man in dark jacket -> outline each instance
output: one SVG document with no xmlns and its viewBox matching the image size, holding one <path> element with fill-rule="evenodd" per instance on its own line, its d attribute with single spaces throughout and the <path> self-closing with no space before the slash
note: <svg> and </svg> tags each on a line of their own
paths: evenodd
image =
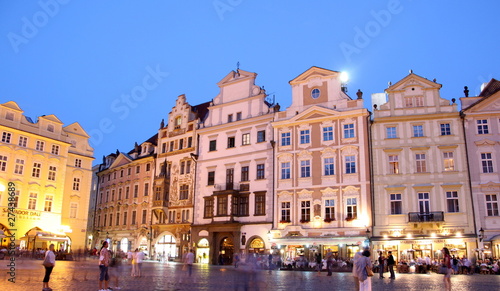
<svg viewBox="0 0 500 291">
<path fill-rule="evenodd" d="M 395 261 L 391 251 L 388 252 L 387 263 L 390 273 L 390 277 L 391 279 L 395 279 L 395 275 L 394 270 Z"/>
</svg>

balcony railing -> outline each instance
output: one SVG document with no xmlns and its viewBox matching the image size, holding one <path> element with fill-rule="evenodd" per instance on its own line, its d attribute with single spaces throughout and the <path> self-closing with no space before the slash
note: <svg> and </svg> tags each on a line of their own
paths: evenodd
<svg viewBox="0 0 500 291">
<path fill-rule="evenodd" d="M 437 211 L 433 212 L 409 212 L 408 215 L 409 222 L 440 222 L 444 221 L 444 212 L 442 211 Z"/>
</svg>

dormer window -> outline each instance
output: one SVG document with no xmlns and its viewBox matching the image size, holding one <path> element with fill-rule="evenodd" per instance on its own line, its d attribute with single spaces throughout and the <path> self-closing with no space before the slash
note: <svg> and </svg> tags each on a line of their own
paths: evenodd
<svg viewBox="0 0 500 291">
<path fill-rule="evenodd" d="M 5 119 L 13 121 L 14 119 L 14 113 L 10 112 L 6 112 L 6 114 Z"/>
<path fill-rule="evenodd" d="M 311 97 L 314 99 L 316 99 L 320 97 L 320 90 L 318 88 L 314 88 L 311 92 Z"/>
<path fill-rule="evenodd" d="M 54 132 L 54 125 L 50 124 L 48 124 L 47 127 L 47 131 L 52 132 Z"/>
<path fill-rule="evenodd" d="M 175 118 L 174 127 L 174 129 L 180 129 L 182 122 L 182 118 L 183 117 L 179 116 Z"/>
</svg>

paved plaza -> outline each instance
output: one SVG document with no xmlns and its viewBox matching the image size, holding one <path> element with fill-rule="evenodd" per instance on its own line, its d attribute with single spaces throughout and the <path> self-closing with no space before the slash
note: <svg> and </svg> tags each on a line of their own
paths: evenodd
<svg viewBox="0 0 500 291">
<path fill-rule="evenodd" d="M 139 278 L 130 277 L 130 266 L 122 266 L 120 281 L 121 290 L 263 290 L 354 290 L 354 283 L 351 273 L 334 273 L 332 277 L 327 277 L 325 271 L 319 275 L 315 272 L 293 271 L 283 271 L 275 270 L 270 272 L 263 270 L 252 272 L 244 268 L 235 269 L 231 266 L 218 266 L 194 265 L 192 277 L 188 277 L 181 264 L 175 263 L 162 264 L 157 262 L 144 262 L 143 267 L 143 276 Z M 50 285 L 54 290 L 98 290 L 98 273 L 97 260 L 85 261 L 57 261 L 56 266 L 52 274 Z M 443 290 L 442 275 L 434 274 L 397 274 L 396 280 L 384 279 L 379 279 L 376 274 L 372 279 L 373 290 Z M 10 277 L 4 271 L 0 276 L 1 282 L 1 290 L 41 290 L 44 271 L 40 261 L 28 260 L 18 261 L 16 268 L 16 283 L 11 283 L 6 280 Z M 453 290 L 500 290 L 500 275 L 476 275 L 456 275 L 452 277 Z M 0 260 L 2 266 L 6 265 L 8 261 Z"/>
</svg>

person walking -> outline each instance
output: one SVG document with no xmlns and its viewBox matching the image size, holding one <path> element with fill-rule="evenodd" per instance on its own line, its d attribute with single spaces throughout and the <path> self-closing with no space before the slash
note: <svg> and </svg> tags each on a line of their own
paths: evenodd
<svg viewBox="0 0 500 291">
<path fill-rule="evenodd" d="M 55 265 L 55 261 L 54 244 L 49 245 L 49 250 L 45 252 L 45 256 L 44 260 L 43 265 L 45 269 L 45 275 L 43 281 L 43 290 L 45 291 L 49 291 L 53 290 L 49 287 L 49 284 L 50 276 Z"/>
<path fill-rule="evenodd" d="M 138 250 L 137 248 L 132 254 L 132 258 L 131 263 L 132 267 L 131 276 L 134 277 L 138 276 L 137 256 Z"/>
<path fill-rule="evenodd" d="M 367 275 L 369 274 L 367 272 L 367 268 L 373 268 L 372 263 L 370 257 L 371 254 L 369 250 L 366 250 L 362 252 L 362 256 L 356 261 L 355 265 L 356 275 L 354 275 L 358 278 L 359 282 L 359 290 L 362 291 L 370 291 L 372 290 L 371 285 L 371 277 Z"/>
<path fill-rule="evenodd" d="M 191 248 L 187 254 L 186 253 L 185 260 L 185 264 L 187 265 L 189 277 L 192 273 L 192 269 L 194 261 L 194 254 L 192 249 Z"/>
<path fill-rule="evenodd" d="M 320 275 L 322 268 L 322 260 L 320 252 L 317 252 L 315 256 L 315 258 L 317 266 L 316 265 L 317 269 L 318 275 Z"/>
<path fill-rule="evenodd" d="M 100 272 L 99 281 L 99 291 L 104 291 L 109 289 L 108 283 L 109 279 L 108 269 L 110 261 L 110 254 L 108 249 L 108 241 L 103 241 L 101 249 L 99 253 L 99 268 Z M 102 287 L 102 283 L 104 280 L 104 290 Z"/>
<path fill-rule="evenodd" d="M 379 252 L 379 256 L 378 260 L 379 264 L 379 278 L 384 278 L 383 273 L 384 273 L 385 259 L 385 258 L 382 252 Z"/>
<path fill-rule="evenodd" d="M 353 267 L 352 272 L 355 284 L 355 287 L 356 291 L 359 291 L 359 280 L 357 276 L 357 271 L 356 267 L 359 260 L 362 256 L 362 252 L 356 252 L 356 253 L 353 258 Z"/>
<path fill-rule="evenodd" d="M 137 250 L 136 255 L 137 269 L 136 267 L 137 274 L 135 274 L 139 277 L 141 277 L 142 273 L 141 273 L 143 261 L 144 261 L 145 255 L 143 251 L 141 250 Z"/>
<path fill-rule="evenodd" d="M 109 266 L 108 272 L 110 276 L 110 281 L 114 281 L 115 285 L 115 287 L 109 289 L 112 290 L 119 290 L 122 288 L 120 287 L 119 286 L 119 276 L 121 275 L 122 267 L 121 269 L 122 263 L 122 258 L 120 255 L 120 253 L 116 254 L 110 252 L 111 254 L 111 258 Z"/>
<path fill-rule="evenodd" d="M 390 272 L 390 279 L 395 279 L 395 275 L 394 270 L 395 261 L 393 255 L 392 256 L 392 251 L 389 251 L 388 254 L 387 261 L 387 265 Z"/>
<path fill-rule="evenodd" d="M 329 250 L 328 248 L 326 256 L 327 266 L 327 272 L 328 270 L 327 276 L 332 276 L 333 260 L 333 254 L 330 248 Z"/>
<path fill-rule="evenodd" d="M 441 251 L 443 255 L 442 264 L 446 269 L 447 270 L 444 275 L 443 282 L 444 282 L 445 290 L 450 291 L 451 291 L 451 272 L 452 274 L 451 258 L 450 253 L 448 248 L 444 247 Z"/>
</svg>

